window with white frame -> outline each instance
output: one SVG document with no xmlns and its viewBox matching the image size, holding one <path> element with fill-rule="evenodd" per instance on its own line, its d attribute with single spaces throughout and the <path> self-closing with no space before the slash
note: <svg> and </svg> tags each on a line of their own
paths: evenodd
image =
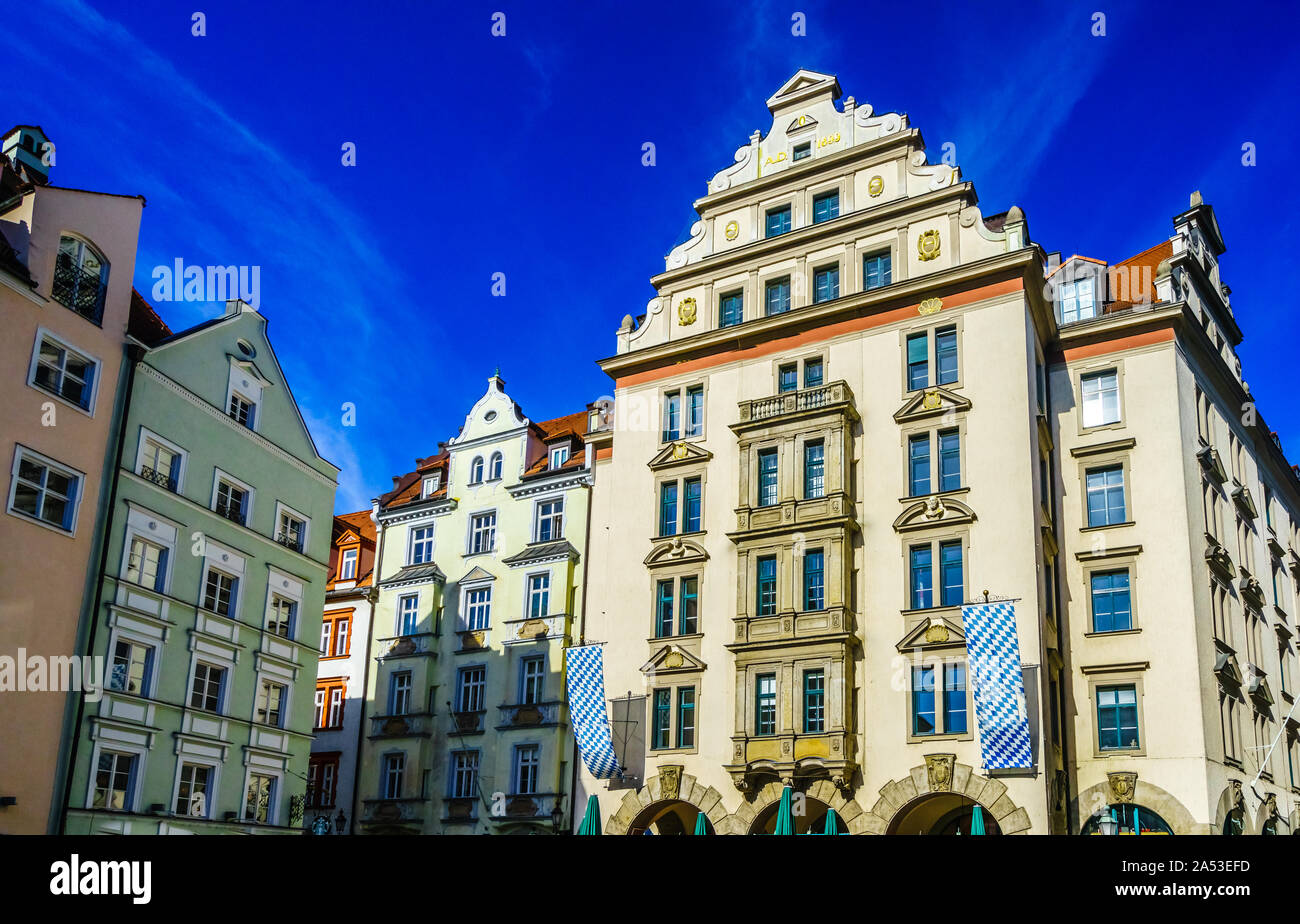
<svg viewBox="0 0 1300 924">
<path fill-rule="evenodd" d="M 75 525 L 82 475 L 19 445 L 15 455 L 8 506 L 9 512 L 31 518 L 63 531 L 72 532 Z"/>
<path fill-rule="evenodd" d="M 183 454 L 173 446 L 166 444 L 156 437 L 144 436 L 142 442 L 137 472 L 141 477 L 174 493 L 179 493 Z"/>
<path fill-rule="evenodd" d="M 294 600 L 276 593 L 272 593 L 267 616 L 267 631 L 284 638 L 292 638 L 294 617 L 296 613 L 297 604 Z"/>
<path fill-rule="evenodd" d="M 537 704 L 543 702 L 545 668 L 545 659 L 541 656 L 529 656 L 520 661 L 520 681 L 519 702 L 524 705 Z"/>
<path fill-rule="evenodd" d="M 477 789 L 477 779 L 479 763 L 479 755 L 477 751 L 460 751 L 452 753 L 451 798 L 471 799 L 475 797 Z"/>
<path fill-rule="evenodd" d="M 329 693 L 328 722 L 328 728 L 341 728 L 343 723 L 344 686 L 340 685 L 331 686 Z"/>
<path fill-rule="evenodd" d="M 135 781 L 139 755 L 103 749 L 98 756 L 91 800 L 91 808 L 118 811 L 133 811 Z"/>
<path fill-rule="evenodd" d="M 166 547 L 149 541 L 139 536 L 132 536 L 128 555 L 125 579 L 140 586 L 160 592 L 164 592 L 169 551 Z"/>
<path fill-rule="evenodd" d="M 549 460 L 548 467 L 551 469 L 556 469 L 564 465 L 569 460 L 570 451 L 568 446 L 552 446 L 549 452 Z"/>
<path fill-rule="evenodd" d="M 130 639 L 120 637 L 115 641 L 109 677 L 109 689 L 141 696 L 148 696 L 151 679 L 155 647 Z"/>
<path fill-rule="evenodd" d="M 549 615 L 549 605 L 550 573 L 531 574 L 528 578 L 527 603 L 527 616 L 532 619 L 543 618 Z"/>
<path fill-rule="evenodd" d="M 204 662 L 196 662 L 194 670 L 194 674 L 189 701 L 190 707 L 216 713 L 221 712 L 226 673 L 226 668 Z"/>
<path fill-rule="evenodd" d="M 410 529 L 410 547 L 408 559 L 408 564 L 423 564 L 431 562 L 433 557 L 434 530 L 432 526 Z"/>
<path fill-rule="evenodd" d="M 276 778 L 266 774 L 250 773 L 246 794 L 245 809 L 245 820 L 264 824 L 274 821 L 274 802 L 276 783 Z"/>
<path fill-rule="evenodd" d="M 1117 371 L 1113 369 L 1082 375 L 1081 380 L 1083 427 L 1087 428 L 1117 423 L 1121 420 L 1118 377 Z"/>
<path fill-rule="evenodd" d="M 399 671 L 392 674 L 390 678 L 389 693 L 389 715 L 405 715 L 410 713 L 412 685 L 412 675 L 410 671 Z"/>
<path fill-rule="evenodd" d="M 564 502 L 563 498 L 555 498 L 549 500 L 539 501 L 536 506 L 534 541 L 542 542 L 563 539 L 563 524 Z"/>
<path fill-rule="evenodd" d="M 489 480 L 499 480 L 502 478 L 503 466 L 503 455 L 499 451 L 493 453 L 490 459 L 488 474 Z"/>
<path fill-rule="evenodd" d="M 241 425 L 254 430 L 256 410 L 255 402 L 248 398 L 236 392 L 231 392 L 227 411 L 229 416 Z"/>
<path fill-rule="evenodd" d="M 256 700 L 255 721 L 278 728 L 282 726 L 283 712 L 287 690 L 286 685 L 263 679 L 260 685 Z"/>
<path fill-rule="evenodd" d="M 205 818 L 210 816 L 210 790 L 215 768 L 205 765 L 182 762 L 174 810 L 175 814 L 184 816 Z"/>
<path fill-rule="evenodd" d="M 480 456 L 476 456 L 471 463 L 469 482 L 471 484 L 477 484 L 483 482 L 484 478 L 484 459 Z"/>
<path fill-rule="evenodd" d="M 460 668 L 457 673 L 457 687 L 456 704 L 458 713 L 473 713 L 483 711 L 485 707 L 485 684 L 486 668 L 482 665 Z"/>
<path fill-rule="evenodd" d="M 397 799 L 402 797 L 405 764 L 405 753 L 395 753 L 384 755 L 383 771 L 381 777 L 381 798 L 390 799 Z"/>
<path fill-rule="evenodd" d="M 515 751 L 515 771 L 514 776 L 515 794 L 522 795 L 529 795 L 537 793 L 540 770 L 540 748 L 537 744 L 517 745 Z"/>
<path fill-rule="evenodd" d="M 426 498 L 432 495 L 437 490 L 434 477 L 426 477 L 422 480 L 421 495 L 422 498 Z"/>
<path fill-rule="evenodd" d="M 54 300 L 95 323 L 100 323 L 103 311 L 109 273 L 109 263 L 97 249 L 88 243 L 69 235 L 62 235 L 60 239 L 52 283 L 51 294 Z"/>
<path fill-rule="evenodd" d="M 307 534 L 307 525 L 306 520 L 287 509 L 281 508 L 278 513 L 277 532 L 275 538 L 277 542 L 295 551 L 302 552 L 305 546 Z"/>
<path fill-rule="evenodd" d="M 1096 317 L 1097 307 L 1094 291 L 1094 280 L 1090 277 L 1061 283 L 1059 289 L 1062 323 L 1070 323 Z"/>
<path fill-rule="evenodd" d="M 471 519 L 471 527 L 469 549 L 471 554 L 490 552 L 495 549 L 496 521 L 496 511 L 474 515 Z"/>
<path fill-rule="evenodd" d="M 202 603 L 204 609 L 222 616 L 232 616 L 236 598 L 238 579 L 209 565 L 206 575 Z"/>
<path fill-rule="evenodd" d="M 338 580 L 344 581 L 355 580 L 359 554 L 359 550 L 355 548 L 343 549 L 340 558 L 340 568 Z"/>
<path fill-rule="evenodd" d="M 217 514 L 241 525 L 246 525 L 249 505 L 250 493 L 245 487 L 229 479 L 219 475 L 217 481 L 214 510 Z"/>
<path fill-rule="evenodd" d="M 474 631 L 487 629 L 490 624 L 491 596 L 491 586 L 468 589 L 465 596 L 465 626 L 467 630 Z"/>
<path fill-rule="evenodd" d="M 29 380 L 30 384 L 60 398 L 88 412 L 93 410 L 98 363 L 92 358 L 77 351 L 48 333 L 43 331 L 38 334 L 38 341 Z"/>
<path fill-rule="evenodd" d="M 404 636 L 416 634 L 418 625 L 418 594 L 408 594 L 400 597 L 398 607 L 398 635 Z"/>
</svg>

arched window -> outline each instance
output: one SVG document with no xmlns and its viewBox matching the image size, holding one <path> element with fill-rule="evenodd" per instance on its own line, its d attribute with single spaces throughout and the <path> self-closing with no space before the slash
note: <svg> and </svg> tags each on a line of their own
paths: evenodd
<svg viewBox="0 0 1300 924">
<path fill-rule="evenodd" d="M 498 451 L 491 456 L 489 468 L 489 479 L 494 480 L 501 479 L 502 475 L 503 461 L 502 453 Z"/>
<path fill-rule="evenodd" d="M 108 261 L 91 245 L 77 238 L 64 235 L 60 240 L 53 280 L 52 295 L 55 300 L 98 324 L 102 314 L 109 269 Z"/>
<path fill-rule="evenodd" d="M 1146 807 L 1129 803 L 1116 803 L 1102 808 L 1088 819 L 1081 831 L 1082 835 L 1111 834 L 1172 835 L 1173 831 L 1169 826 L 1158 814 Z"/>
<path fill-rule="evenodd" d="M 474 484 L 481 483 L 484 479 L 484 462 L 483 457 L 479 456 L 474 458 L 471 466 L 469 483 Z"/>
</svg>

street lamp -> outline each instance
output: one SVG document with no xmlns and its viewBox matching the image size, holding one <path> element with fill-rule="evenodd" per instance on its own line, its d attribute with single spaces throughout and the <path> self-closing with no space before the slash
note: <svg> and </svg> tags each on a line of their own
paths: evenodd
<svg viewBox="0 0 1300 924">
<path fill-rule="evenodd" d="M 1104 835 L 1118 835 L 1119 825 L 1115 817 L 1112 810 L 1107 807 L 1099 810 L 1098 831 Z"/>
<path fill-rule="evenodd" d="M 560 834 L 564 815 L 561 806 L 561 800 L 558 798 L 551 813 L 551 818 L 554 834 Z"/>
<path fill-rule="evenodd" d="M 347 817 L 340 806 L 337 816 L 334 819 L 335 830 L 336 834 L 342 834 L 346 832 Z"/>
</svg>

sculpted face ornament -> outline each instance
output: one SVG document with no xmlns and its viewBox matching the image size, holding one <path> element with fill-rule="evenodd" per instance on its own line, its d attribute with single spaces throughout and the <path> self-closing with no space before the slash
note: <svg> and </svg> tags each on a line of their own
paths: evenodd
<svg viewBox="0 0 1300 924">
<path fill-rule="evenodd" d="M 939 257 L 941 253 L 941 242 L 938 230 L 932 229 L 922 233 L 918 238 L 917 244 L 918 258 L 922 261 L 930 261 Z"/>
<path fill-rule="evenodd" d="M 678 317 L 680 326 L 689 326 L 695 323 L 697 312 L 697 304 L 695 298 L 687 298 L 678 303 Z"/>
<path fill-rule="evenodd" d="M 725 234 L 726 240 L 731 241 L 736 240 L 739 234 L 739 227 L 738 222 L 733 220 L 727 223 L 725 227 Z"/>
</svg>

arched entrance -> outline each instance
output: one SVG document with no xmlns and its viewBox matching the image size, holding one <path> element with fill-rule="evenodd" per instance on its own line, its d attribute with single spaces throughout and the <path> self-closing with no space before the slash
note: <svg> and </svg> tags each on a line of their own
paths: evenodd
<svg viewBox="0 0 1300 924">
<path fill-rule="evenodd" d="M 962 795 L 951 793 L 937 793 L 922 796 L 900 809 L 891 821 L 887 834 L 922 835 L 970 835 L 976 803 Z M 981 807 L 981 813 L 986 835 L 1002 834 L 995 819 Z"/>
<path fill-rule="evenodd" d="M 1103 807 L 1087 819 L 1080 833 L 1084 835 L 1170 835 L 1174 834 L 1173 828 L 1153 810 L 1145 806 L 1129 803 L 1117 803 Z"/>
<path fill-rule="evenodd" d="M 818 799 L 806 796 L 800 801 L 798 797 L 802 794 L 796 793 L 793 802 L 793 819 L 795 834 L 825 834 L 827 814 L 831 806 Z M 747 834 L 773 834 L 779 809 L 779 800 L 763 807 L 751 823 Z M 847 823 L 837 814 L 837 833 L 846 835 L 850 833 Z"/>
<path fill-rule="evenodd" d="M 627 830 L 627 835 L 694 835 L 700 810 L 693 804 L 679 799 L 656 802 L 647 807 L 633 819 Z M 706 816 L 705 823 L 709 834 L 715 834 L 711 821 Z"/>
</svg>

